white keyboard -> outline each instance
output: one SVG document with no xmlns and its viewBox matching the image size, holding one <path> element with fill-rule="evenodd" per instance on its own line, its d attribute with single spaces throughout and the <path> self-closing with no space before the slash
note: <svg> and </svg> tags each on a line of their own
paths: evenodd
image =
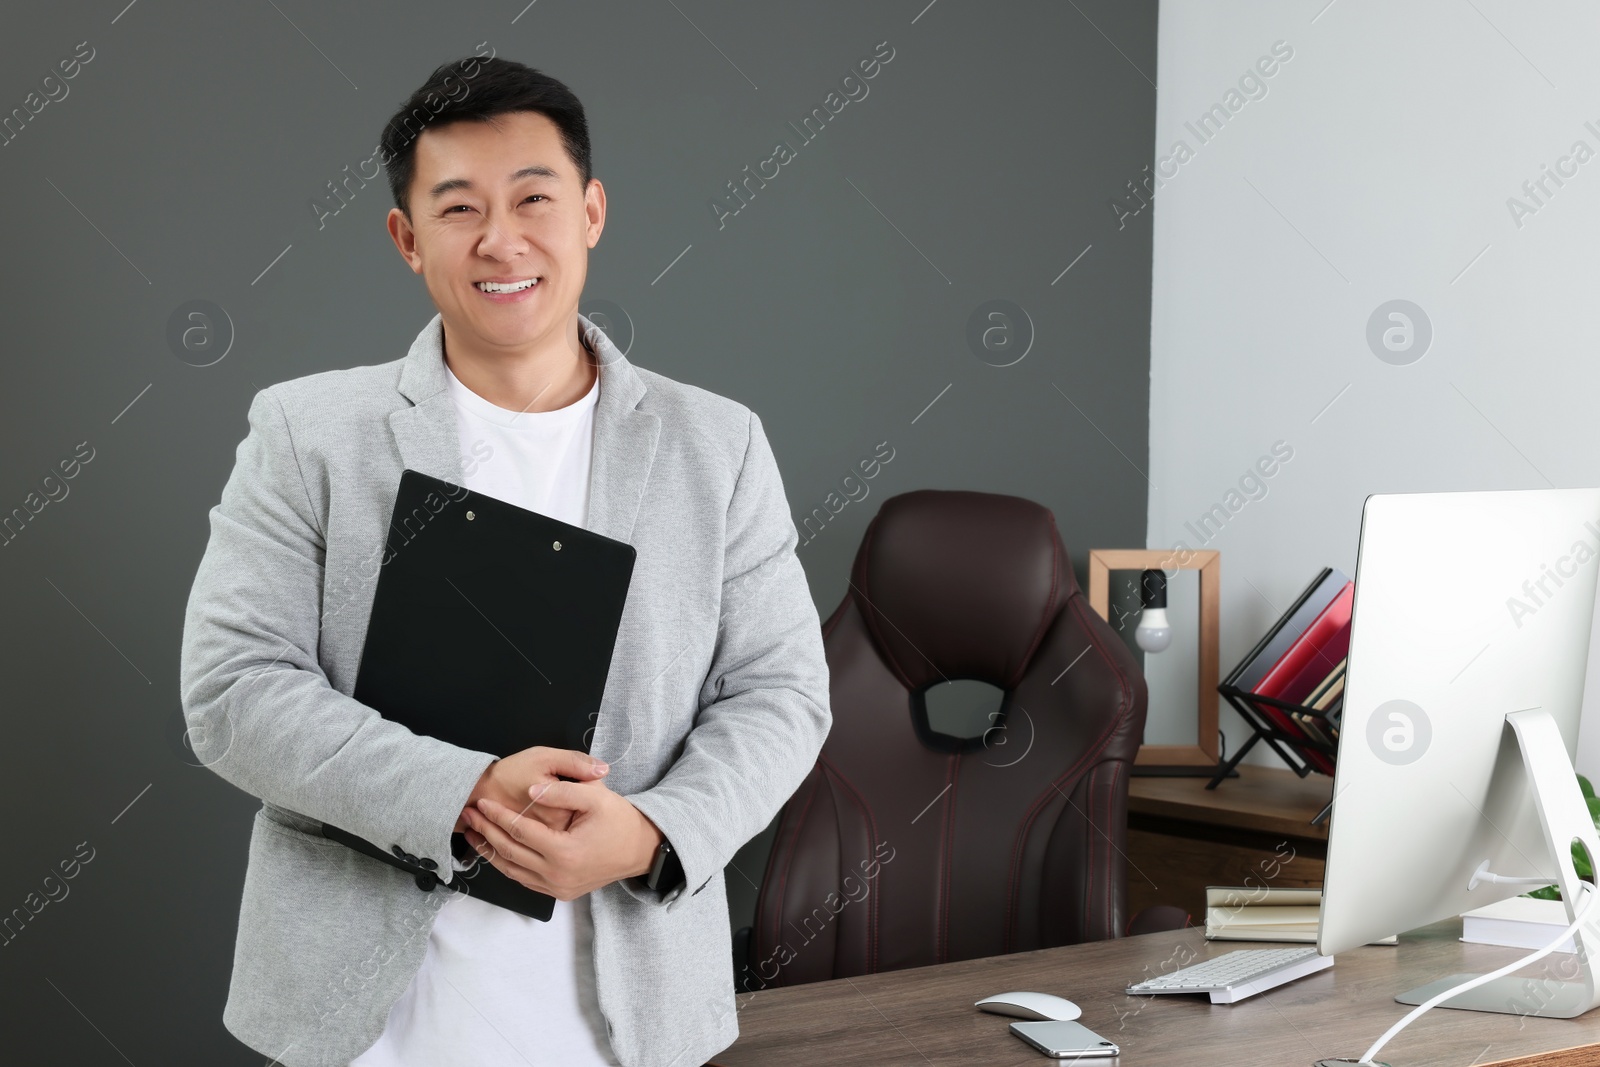
<svg viewBox="0 0 1600 1067">
<path fill-rule="evenodd" d="M 1233 1003 L 1307 975 L 1332 967 L 1335 958 L 1319 955 L 1314 946 L 1294 948 L 1239 950 L 1129 986 L 1125 991 L 1130 995 L 1169 993 L 1209 993 L 1211 1003 Z"/>
</svg>

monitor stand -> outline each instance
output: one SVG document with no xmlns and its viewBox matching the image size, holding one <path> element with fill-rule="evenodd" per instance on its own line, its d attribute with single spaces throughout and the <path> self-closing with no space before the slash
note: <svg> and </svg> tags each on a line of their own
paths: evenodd
<svg viewBox="0 0 1600 1067">
<path fill-rule="evenodd" d="M 1580 841 L 1592 858 L 1600 859 L 1600 845 L 1563 740 L 1553 718 L 1543 710 L 1533 709 L 1509 713 L 1506 719 L 1515 731 L 1542 825 L 1558 870 L 1558 879 L 1569 923 L 1576 919 L 1574 902 L 1579 899 L 1581 882 L 1572 863 L 1571 842 Z M 1547 965 L 1544 976 L 1506 975 L 1439 1003 L 1439 1007 L 1555 1018 L 1574 1018 L 1600 1005 L 1600 985 L 1597 981 L 1595 961 L 1600 960 L 1600 940 L 1594 932 L 1595 918 L 1574 932 L 1575 954 L 1558 954 L 1559 964 Z M 1476 975 L 1458 974 L 1395 996 L 1402 1003 L 1416 1005 Z"/>
</svg>

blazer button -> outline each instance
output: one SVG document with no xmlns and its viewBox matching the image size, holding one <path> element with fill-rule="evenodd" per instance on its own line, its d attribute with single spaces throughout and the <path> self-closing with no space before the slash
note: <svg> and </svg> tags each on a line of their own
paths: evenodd
<svg viewBox="0 0 1600 1067">
<path fill-rule="evenodd" d="M 414 855 L 404 851 L 400 845 L 396 844 L 391 847 L 394 855 L 403 862 L 410 865 L 422 869 L 416 872 L 419 886 L 431 891 L 432 885 L 423 886 L 423 880 L 434 877 L 429 873 L 437 868 L 437 863 L 430 859 L 419 859 Z"/>
<path fill-rule="evenodd" d="M 415 877 L 416 884 L 419 889 L 425 892 L 431 892 L 437 882 L 436 878 L 432 873 L 425 871 L 418 871 Z"/>
</svg>

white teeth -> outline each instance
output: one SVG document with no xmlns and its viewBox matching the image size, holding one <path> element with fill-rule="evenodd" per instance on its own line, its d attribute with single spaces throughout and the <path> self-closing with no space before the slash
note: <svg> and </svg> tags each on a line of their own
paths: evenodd
<svg viewBox="0 0 1600 1067">
<path fill-rule="evenodd" d="M 480 282 L 475 285 L 482 291 L 488 293 L 508 293 L 521 291 L 531 287 L 537 283 L 540 279 L 532 278 L 521 282 L 509 283 Z"/>
</svg>

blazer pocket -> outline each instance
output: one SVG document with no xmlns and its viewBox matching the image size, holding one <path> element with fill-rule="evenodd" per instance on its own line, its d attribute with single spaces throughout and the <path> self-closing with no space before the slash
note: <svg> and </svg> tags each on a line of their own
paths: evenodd
<svg viewBox="0 0 1600 1067">
<path fill-rule="evenodd" d="M 308 839 L 318 844 L 342 847 L 340 843 L 322 835 L 322 823 L 284 808 L 264 802 L 258 814 L 266 827 L 297 839 Z"/>
</svg>

